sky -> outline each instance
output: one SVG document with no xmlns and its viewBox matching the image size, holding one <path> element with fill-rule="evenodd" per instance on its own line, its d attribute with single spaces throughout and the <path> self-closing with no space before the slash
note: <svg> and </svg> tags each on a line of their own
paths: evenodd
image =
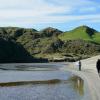
<svg viewBox="0 0 100 100">
<path fill-rule="evenodd" d="M 86 25 L 95 29 L 99 31 L 100 31 L 100 0 L 0 0 L 0 27 L 5 27 L 10 26 L 17 27 L 34 28 L 40 30 L 47 27 L 52 27 L 57 28 L 63 31 L 67 31 L 72 29 L 81 25 Z"/>
</svg>

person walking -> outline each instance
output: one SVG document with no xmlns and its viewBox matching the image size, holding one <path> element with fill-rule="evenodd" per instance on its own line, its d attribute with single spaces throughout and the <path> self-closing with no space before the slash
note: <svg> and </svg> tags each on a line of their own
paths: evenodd
<svg viewBox="0 0 100 100">
<path fill-rule="evenodd" d="M 76 62 L 75 61 L 75 66 L 77 66 L 79 71 L 81 71 L 81 65 L 82 65 L 80 60 Z"/>
<path fill-rule="evenodd" d="M 96 66 L 98 74 L 100 73 L 100 60 L 99 58 L 96 64 Z"/>
<path fill-rule="evenodd" d="M 82 66 L 80 59 L 79 61 L 79 71 L 81 71 L 81 64 Z"/>
</svg>

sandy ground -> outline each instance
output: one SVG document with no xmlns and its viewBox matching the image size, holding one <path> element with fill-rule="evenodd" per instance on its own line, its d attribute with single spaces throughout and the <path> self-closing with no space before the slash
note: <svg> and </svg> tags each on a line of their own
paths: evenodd
<svg viewBox="0 0 100 100">
<path fill-rule="evenodd" d="M 69 67 L 65 66 L 64 69 L 64 70 L 68 70 L 77 75 L 83 78 L 86 83 L 88 88 L 88 94 L 89 94 L 87 99 L 85 100 L 100 100 L 100 78 L 97 72 L 96 65 L 97 60 L 100 58 L 100 54 L 99 56 L 97 56 L 80 61 L 82 62 L 82 71 L 78 71 L 78 66 L 75 65 L 75 63 L 71 64 Z"/>
</svg>

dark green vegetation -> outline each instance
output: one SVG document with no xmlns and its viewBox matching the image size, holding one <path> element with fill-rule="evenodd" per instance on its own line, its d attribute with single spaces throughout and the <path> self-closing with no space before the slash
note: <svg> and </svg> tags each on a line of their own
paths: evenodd
<svg viewBox="0 0 100 100">
<path fill-rule="evenodd" d="M 40 31 L 38 31 L 34 29 L 28 29 L 13 27 L 4 27 L 6 28 L 1 27 L 0 30 L 0 62 L 43 62 L 48 60 L 51 61 L 74 61 L 79 59 L 86 58 L 91 56 L 96 55 L 100 53 L 100 33 L 93 29 L 86 26 L 81 26 L 77 28 L 76 28 L 73 30 L 66 32 L 63 33 L 63 32 L 57 29 L 53 28 L 50 27 Z"/>
</svg>

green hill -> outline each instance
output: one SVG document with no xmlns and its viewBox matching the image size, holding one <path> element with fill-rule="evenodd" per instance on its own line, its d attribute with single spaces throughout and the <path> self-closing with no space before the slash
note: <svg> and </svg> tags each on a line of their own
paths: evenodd
<svg viewBox="0 0 100 100">
<path fill-rule="evenodd" d="M 60 39 L 65 41 L 68 40 L 74 40 L 81 39 L 86 41 L 90 41 L 98 43 L 100 43 L 100 33 L 98 32 L 94 29 L 87 26 L 81 26 L 79 27 L 78 27 L 70 31 L 66 32 L 65 32 L 59 36 Z"/>
</svg>

